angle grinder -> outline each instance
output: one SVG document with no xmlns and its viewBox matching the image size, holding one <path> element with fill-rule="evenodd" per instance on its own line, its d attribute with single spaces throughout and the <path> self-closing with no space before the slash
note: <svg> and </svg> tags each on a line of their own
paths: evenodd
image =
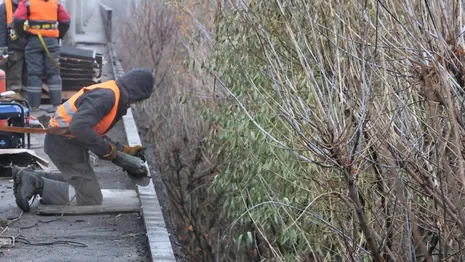
<svg viewBox="0 0 465 262">
<path fill-rule="evenodd" d="M 117 151 L 117 157 L 111 162 L 120 167 L 128 174 L 132 181 L 138 185 L 143 186 L 147 186 L 150 182 L 151 176 L 148 170 L 147 164 L 144 160 L 139 157 L 130 155 L 120 151 Z"/>
</svg>

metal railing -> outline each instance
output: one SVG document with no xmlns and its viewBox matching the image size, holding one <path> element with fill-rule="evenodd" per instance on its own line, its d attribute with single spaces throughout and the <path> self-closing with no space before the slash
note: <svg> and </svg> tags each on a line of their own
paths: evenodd
<svg viewBox="0 0 465 262">
<path fill-rule="evenodd" d="M 100 3 L 100 12 L 102 16 L 104 24 L 107 40 L 110 44 L 112 41 L 112 28 L 113 30 L 112 23 L 112 12 L 113 10 L 109 7 L 102 3 Z"/>
</svg>

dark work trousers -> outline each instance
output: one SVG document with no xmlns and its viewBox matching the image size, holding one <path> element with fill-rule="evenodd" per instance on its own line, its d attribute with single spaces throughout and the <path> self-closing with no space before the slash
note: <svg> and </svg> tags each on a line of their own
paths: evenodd
<svg viewBox="0 0 465 262">
<path fill-rule="evenodd" d="M 8 52 L 7 69 L 6 76 L 7 90 L 14 91 L 20 93 L 22 88 L 22 83 L 24 59 L 24 51 L 9 50 Z"/>
<path fill-rule="evenodd" d="M 41 76 L 44 72 L 46 77 L 50 96 L 50 103 L 53 105 L 57 105 L 61 104 L 62 82 L 59 69 L 48 56 L 38 37 L 34 35 L 28 36 L 28 41 L 26 45 L 25 52 L 28 73 L 27 92 L 27 98 L 31 107 L 39 107 L 41 102 L 42 84 Z M 56 62 L 58 63 L 60 58 L 60 48 L 58 39 L 56 38 L 43 37 L 45 44 Z"/>
<path fill-rule="evenodd" d="M 71 204 L 84 205 L 100 205 L 103 199 L 100 186 L 93 170 L 89 162 L 89 154 L 88 149 L 82 146 L 76 139 L 47 134 L 45 138 L 44 151 L 59 170 L 61 174 L 54 174 L 50 173 L 43 176 L 44 184 L 42 195 L 42 203 L 52 205 L 63 205 L 68 204 L 71 200 Z"/>
</svg>

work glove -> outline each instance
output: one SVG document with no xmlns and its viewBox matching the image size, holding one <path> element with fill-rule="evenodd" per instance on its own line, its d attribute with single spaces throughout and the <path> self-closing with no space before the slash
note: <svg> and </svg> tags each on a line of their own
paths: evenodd
<svg viewBox="0 0 465 262">
<path fill-rule="evenodd" d="M 20 93 L 16 92 L 14 92 L 16 93 L 12 96 L 1 97 L 0 100 L 2 102 L 10 102 L 14 101 L 19 102 L 23 102 L 24 100 L 24 99 Z"/>
<path fill-rule="evenodd" d="M 0 47 L 0 55 L 2 55 L 7 54 L 8 50 L 8 47 Z"/>
<path fill-rule="evenodd" d="M 22 93 L 15 92 L 15 94 L 13 98 L 13 100 L 18 102 L 22 102 L 24 101 L 24 97 L 20 94 Z"/>
<path fill-rule="evenodd" d="M 112 161 L 113 160 L 117 157 L 117 153 L 118 151 L 115 145 L 110 143 L 110 152 L 107 154 L 99 157 L 102 158 L 100 159 Z"/>
<path fill-rule="evenodd" d="M 132 147 L 128 145 L 122 145 L 121 143 L 117 142 L 114 141 L 107 136 L 103 136 L 102 138 L 109 143 L 115 145 L 115 146 L 119 152 L 120 151 L 129 155 L 134 156 L 141 158 L 144 162 L 146 161 L 144 153 L 146 148 L 140 145 L 132 146 Z"/>
<path fill-rule="evenodd" d="M 140 145 L 133 146 L 125 145 L 124 145 L 121 151 L 132 156 L 139 156 L 139 158 L 142 154 L 142 157 L 146 148 Z"/>
</svg>

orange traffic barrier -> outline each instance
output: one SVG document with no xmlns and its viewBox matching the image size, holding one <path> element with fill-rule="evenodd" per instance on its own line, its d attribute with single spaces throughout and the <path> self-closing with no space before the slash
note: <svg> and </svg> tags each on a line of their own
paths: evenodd
<svg viewBox="0 0 465 262">
<path fill-rule="evenodd" d="M 6 76 L 5 71 L 0 69 L 0 93 L 8 91 L 6 89 Z M 0 120 L 0 126 L 7 126 L 8 124 L 7 120 Z"/>
</svg>

